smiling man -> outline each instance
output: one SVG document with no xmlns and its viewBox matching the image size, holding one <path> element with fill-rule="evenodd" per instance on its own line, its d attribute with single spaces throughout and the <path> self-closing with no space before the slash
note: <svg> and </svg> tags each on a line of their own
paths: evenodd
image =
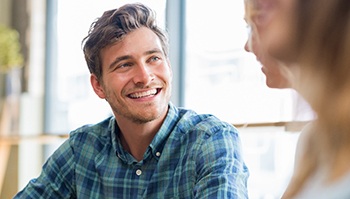
<svg viewBox="0 0 350 199">
<path fill-rule="evenodd" d="M 175 107 L 170 101 L 171 92 L 172 72 L 168 56 L 168 43 L 166 34 L 156 25 L 154 13 L 142 4 L 128 4 L 118 9 L 107 11 L 92 25 L 88 35 L 84 40 L 84 54 L 91 73 L 90 82 L 96 94 L 109 103 L 114 115 L 97 124 L 84 126 L 72 132 L 69 139 L 58 148 L 45 164 L 39 177 L 30 181 L 26 187 L 14 197 L 16 198 L 153 198 L 247 198 L 247 185 L 248 171 L 242 157 L 241 144 L 237 130 L 231 125 L 220 120 L 209 114 L 198 114 L 193 111 Z"/>
</svg>

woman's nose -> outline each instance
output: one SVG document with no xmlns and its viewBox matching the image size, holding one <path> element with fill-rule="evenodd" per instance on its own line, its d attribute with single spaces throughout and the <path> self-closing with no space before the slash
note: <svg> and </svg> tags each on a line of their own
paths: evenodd
<svg viewBox="0 0 350 199">
<path fill-rule="evenodd" d="M 247 40 L 244 46 L 245 51 L 250 52 L 251 52 L 249 45 L 249 40 Z"/>
</svg>

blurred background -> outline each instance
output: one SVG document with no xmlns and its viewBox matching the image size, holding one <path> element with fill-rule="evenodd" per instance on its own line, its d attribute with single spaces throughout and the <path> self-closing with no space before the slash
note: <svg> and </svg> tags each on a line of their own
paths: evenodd
<svg viewBox="0 0 350 199">
<path fill-rule="evenodd" d="M 105 11 L 133 1 L 126 0 L 0 0 L 0 141 L 0 199 L 9 199 L 27 184 L 29 180 L 38 176 L 42 165 L 52 153 L 68 136 L 69 132 L 84 124 L 98 122 L 111 114 L 108 104 L 95 95 L 89 83 L 89 72 L 85 63 L 81 46 L 82 39 L 86 36 L 91 23 Z M 247 37 L 243 0 L 142 0 L 141 2 L 156 10 L 159 23 L 168 31 L 170 38 L 170 57 L 174 75 L 172 100 L 176 105 L 192 109 L 200 113 L 211 113 L 237 127 L 241 134 L 244 156 L 251 175 L 248 182 L 249 195 L 251 199 L 272 199 L 279 198 L 288 182 L 293 168 L 295 147 L 301 128 L 313 117 L 307 106 L 293 90 L 287 89 L 280 90 L 267 88 L 261 67 L 253 55 L 244 51 L 244 47 Z"/>
</svg>

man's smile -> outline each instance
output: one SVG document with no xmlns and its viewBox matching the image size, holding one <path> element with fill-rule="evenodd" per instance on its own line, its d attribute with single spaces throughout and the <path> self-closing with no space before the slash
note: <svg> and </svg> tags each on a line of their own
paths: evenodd
<svg viewBox="0 0 350 199">
<path fill-rule="evenodd" d="M 157 95 L 160 92 L 161 88 L 155 88 L 153 89 L 152 89 L 145 91 L 132 93 L 127 96 L 131 98 L 133 99 L 136 99 L 148 97 Z"/>
</svg>

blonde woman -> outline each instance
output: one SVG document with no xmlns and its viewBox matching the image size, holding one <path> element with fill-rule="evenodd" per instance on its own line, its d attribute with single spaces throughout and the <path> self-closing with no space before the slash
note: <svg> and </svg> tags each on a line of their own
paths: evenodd
<svg viewBox="0 0 350 199">
<path fill-rule="evenodd" d="M 350 183 L 350 63 L 350 2 L 346 0 L 250 0 L 246 0 L 247 5 L 255 13 L 251 16 L 259 19 L 258 27 L 264 31 L 260 31 L 261 44 L 271 56 L 287 64 L 289 71 L 294 75 L 293 86 L 310 104 L 317 115 L 317 119 L 309 129 L 309 134 L 299 147 L 302 163 L 298 164 L 290 184 L 283 197 L 300 199 L 309 198 L 332 198 L 341 199 L 350 198 L 350 191 L 348 187 Z"/>
</svg>

